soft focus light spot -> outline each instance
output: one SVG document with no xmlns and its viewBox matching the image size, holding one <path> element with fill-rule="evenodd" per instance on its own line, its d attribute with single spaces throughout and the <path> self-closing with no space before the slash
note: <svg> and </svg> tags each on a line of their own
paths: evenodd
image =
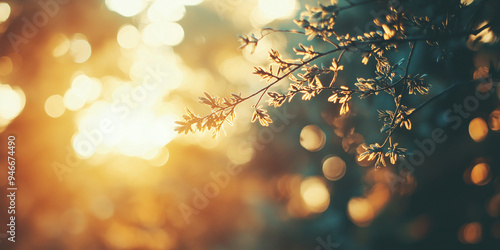
<svg viewBox="0 0 500 250">
<path fill-rule="evenodd" d="M 123 48 L 130 49 L 137 47 L 139 45 L 141 37 L 139 32 L 135 26 L 129 24 L 122 26 L 119 30 L 117 36 L 117 41 L 119 45 Z"/>
<path fill-rule="evenodd" d="M 69 232 L 70 234 L 77 235 L 81 233 L 86 229 L 87 225 L 87 221 L 86 217 L 84 213 L 81 209 L 68 209 L 61 215 L 60 220 L 60 226 Z"/>
<path fill-rule="evenodd" d="M 249 146 L 245 147 L 241 147 L 241 142 L 237 142 L 239 143 L 236 143 L 232 146 L 228 147 L 227 154 L 228 158 L 235 164 L 239 165 L 247 163 L 252 159 L 255 153 L 255 151 L 253 147 Z"/>
<path fill-rule="evenodd" d="M 64 104 L 63 97 L 59 95 L 53 95 L 48 98 L 47 99 L 45 103 L 45 110 L 47 114 L 51 117 L 55 118 L 59 117 L 63 115 L 65 111 L 65 107 Z"/>
<path fill-rule="evenodd" d="M 160 60 L 157 62 L 151 63 L 140 61 L 136 61 L 132 66 L 129 73 L 130 77 L 136 81 L 143 82 L 143 85 L 147 84 L 149 89 L 153 89 L 153 91 L 148 93 L 153 97 L 158 98 L 165 94 L 164 90 L 165 91 L 174 89 L 179 88 L 184 78 L 184 71 L 178 64 L 165 60 Z"/>
<path fill-rule="evenodd" d="M 177 134 L 174 130 L 176 124 L 174 123 L 179 119 L 172 115 L 164 115 L 166 116 L 159 117 L 154 120 L 150 126 L 148 137 L 149 142 L 156 146 L 162 147 L 166 145 L 175 138 Z"/>
<path fill-rule="evenodd" d="M 380 212 L 385 206 L 389 200 L 390 199 L 391 191 L 387 185 L 380 183 L 376 183 L 370 190 L 366 197 L 366 198 L 370 203 L 375 213 L 376 214 Z"/>
<path fill-rule="evenodd" d="M 136 238 L 137 234 L 137 230 L 133 227 L 126 224 L 116 222 L 112 221 L 108 227 L 107 227 L 103 233 L 103 236 L 108 244 L 110 245 L 112 249 L 117 249 L 115 248 L 121 249 L 134 248 L 137 241 Z"/>
<path fill-rule="evenodd" d="M 17 88 L 13 89 L 10 85 L 6 84 L 0 84 L 0 120 L 5 120 L 9 121 L 13 119 L 18 116 L 23 109 L 25 104 L 25 97 L 24 93 L 21 89 Z M 4 125 L 6 124 L 1 124 Z"/>
<path fill-rule="evenodd" d="M 257 7 L 252 10 L 250 17 L 250 21 L 253 27 L 262 27 L 271 22 L 275 19 L 271 18 L 265 14 Z"/>
<path fill-rule="evenodd" d="M 235 56 L 231 57 L 227 57 L 220 65 L 219 68 L 219 72 L 225 76 L 231 83 L 238 84 L 246 84 L 246 80 L 248 75 L 252 73 L 252 68 L 250 63 L 246 60 L 240 56 Z"/>
<path fill-rule="evenodd" d="M 126 17 L 130 17 L 134 16 L 138 14 L 142 11 L 145 6 L 143 0 L 106 0 L 105 3 L 109 10 L 116 12 L 121 15 Z"/>
<path fill-rule="evenodd" d="M 85 102 L 85 98 L 79 94 L 80 93 L 74 91 L 73 89 L 70 89 L 65 92 L 63 100 L 64 104 L 64 106 L 68 109 L 72 111 L 75 111 L 80 109 L 84 106 Z"/>
<path fill-rule="evenodd" d="M 472 168 L 471 175 L 471 181 L 475 184 L 481 186 L 487 184 L 491 179 L 490 167 L 488 164 L 484 163 L 480 163 L 476 165 Z"/>
<path fill-rule="evenodd" d="M 482 229 L 480 224 L 476 222 L 471 222 L 473 223 L 466 224 L 462 226 L 459 232 L 459 236 L 458 237 L 461 242 L 465 244 L 476 244 L 480 242 L 482 237 Z"/>
<path fill-rule="evenodd" d="M 276 0 L 272 1 L 266 0 L 259 0 L 258 3 L 259 10 L 268 18 L 271 19 L 286 18 L 292 15 L 293 14 L 296 7 L 296 0 Z"/>
<path fill-rule="evenodd" d="M 94 78 L 91 78 L 85 75 L 78 75 L 73 79 L 71 89 L 86 102 L 88 102 L 96 100 L 99 96 L 100 95 L 102 86 L 99 80 Z"/>
<path fill-rule="evenodd" d="M 151 23 L 144 28 L 142 36 L 143 41 L 148 45 L 157 47 L 163 45 L 175 46 L 182 42 L 184 35 L 184 30 L 179 24 L 175 23 L 165 23 L 161 24 L 155 23 Z"/>
<path fill-rule="evenodd" d="M 0 74 L 1 76 L 5 76 L 11 73 L 13 69 L 13 63 L 10 57 L 4 56 L 2 57 L 0 57 Z"/>
<path fill-rule="evenodd" d="M 57 37 L 54 38 L 57 39 L 57 46 L 54 48 L 52 53 L 54 57 L 59 57 L 64 55 L 69 51 L 70 47 L 71 44 L 69 39 L 64 35 L 62 34 L 58 34 Z"/>
<path fill-rule="evenodd" d="M 173 46 L 177 45 L 181 43 L 184 37 L 184 31 L 182 27 L 182 26 L 177 23 L 166 23 L 164 27 L 165 30 L 169 35 L 164 38 L 163 41 L 165 45 Z"/>
<path fill-rule="evenodd" d="M 184 37 L 184 30 L 179 24 L 175 23 L 165 23 L 159 24 L 155 23 L 151 23 L 144 28 L 142 36 L 143 41 L 148 45 L 157 47 L 163 45 L 175 46 L 181 43 Z"/>
<path fill-rule="evenodd" d="M 499 131 L 500 129 L 500 110 L 495 110 L 490 114 L 489 119 L 489 125 L 491 129 L 491 130 L 495 131 Z"/>
<path fill-rule="evenodd" d="M 114 205 L 112 202 L 108 197 L 102 195 L 94 198 L 91 203 L 91 209 L 94 215 L 98 218 L 102 220 L 110 218 L 114 213 Z"/>
<path fill-rule="evenodd" d="M 475 71 L 473 75 L 473 79 L 478 81 L 477 90 L 483 93 L 487 92 L 491 89 L 493 85 L 493 81 L 489 78 L 489 68 L 487 67 L 480 67 L 475 70 Z"/>
<path fill-rule="evenodd" d="M 176 0 L 179 2 L 184 5 L 197 5 L 203 2 L 203 0 Z"/>
<path fill-rule="evenodd" d="M 413 240 L 418 241 L 424 239 L 428 234 L 430 230 L 431 222 L 429 216 L 425 215 L 421 215 L 412 220 L 407 226 L 407 230 L 406 228 L 408 234 Z"/>
<path fill-rule="evenodd" d="M 328 190 L 322 180 L 316 177 L 312 177 L 305 180 L 301 183 L 300 189 L 300 193 L 303 200 L 308 209 L 312 212 L 319 213 L 325 211 L 329 204 L 330 200 L 330 195 Z"/>
<path fill-rule="evenodd" d="M 76 133 L 73 138 L 72 141 L 72 146 L 75 152 L 79 158 L 83 159 L 87 159 L 91 157 L 96 151 L 96 146 L 94 141 L 90 141 L 87 137 L 80 133 Z"/>
<path fill-rule="evenodd" d="M 500 221 L 496 221 L 496 223 L 495 221 L 491 227 L 491 232 L 492 236 L 496 239 L 499 239 L 500 237 Z"/>
<path fill-rule="evenodd" d="M 165 147 L 163 148 L 162 148 L 158 154 L 150 160 L 149 159 L 149 163 L 153 166 L 157 167 L 161 167 L 165 165 L 168 161 L 170 156 L 169 150 Z"/>
<path fill-rule="evenodd" d="M 74 39 L 71 43 L 70 49 L 70 53 L 73 58 L 74 62 L 78 63 L 82 63 L 86 61 L 90 58 L 92 52 L 91 47 L 91 46 L 87 40 L 78 38 Z"/>
<path fill-rule="evenodd" d="M 160 34 L 162 30 L 160 26 L 160 25 L 152 23 L 146 26 L 142 31 L 142 39 L 144 43 L 150 46 L 158 47 L 162 45 L 161 36 Z"/>
<path fill-rule="evenodd" d="M 328 179 L 334 181 L 341 179 L 344 175 L 346 171 L 346 165 L 344 161 L 341 158 L 337 157 L 330 157 L 324 161 L 322 171 L 323 169 L 324 176 Z"/>
<path fill-rule="evenodd" d="M 490 216 L 494 217 L 498 217 L 500 214 L 500 194 L 496 194 L 496 195 L 492 197 L 487 206 L 487 211 Z"/>
<path fill-rule="evenodd" d="M 351 198 L 351 199 L 348 203 L 347 210 L 349 217 L 353 223 L 361 227 L 365 227 L 369 225 L 373 219 L 375 215 L 375 212 L 371 204 L 366 198 L 356 197 L 355 198 Z"/>
<path fill-rule="evenodd" d="M 321 150 L 324 146 L 326 142 L 326 136 L 324 133 L 318 126 L 314 125 L 309 125 L 305 127 L 301 130 L 300 137 L 300 145 L 309 151 L 314 152 Z"/>
<path fill-rule="evenodd" d="M 488 133 L 488 127 L 486 123 L 483 118 L 477 117 L 472 120 L 469 125 L 469 132 L 471 137 L 475 142 L 479 142 L 484 140 L 486 137 Z"/>
<path fill-rule="evenodd" d="M 156 0 L 149 8 L 147 14 L 149 19 L 153 22 L 161 23 L 168 22 L 173 22 L 178 21 L 183 18 L 186 11 L 185 7 L 177 1 L 167 0 Z"/>
<path fill-rule="evenodd" d="M 9 4 L 4 2 L 1 2 L 0 5 L 0 22 L 2 22 L 6 21 L 9 17 L 11 13 L 11 9 Z"/>
<path fill-rule="evenodd" d="M 112 103 L 104 101 L 96 101 L 85 110 L 78 120 L 78 131 L 75 135 L 73 142 L 73 146 L 79 157 L 84 159 L 92 157 L 95 153 L 102 154 L 108 154 L 112 153 L 124 155 L 132 157 L 137 157 L 151 161 L 152 165 L 157 166 L 163 166 L 168 159 L 168 150 L 163 154 L 160 150 L 178 135 L 173 129 L 177 117 L 168 113 L 164 114 L 158 114 L 153 111 L 153 107 L 162 97 L 150 95 L 146 92 L 142 93 L 139 99 L 135 98 L 137 89 L 129 84 L 125 83 L 110 93 L 117 102 Z M 127 112 L 122 112 L 125 107 L 127 108 Z M 122 108 L 117 110 L 117 107 Z M 129 104 L 132 106 L 125 106 Z"/>
</svg>

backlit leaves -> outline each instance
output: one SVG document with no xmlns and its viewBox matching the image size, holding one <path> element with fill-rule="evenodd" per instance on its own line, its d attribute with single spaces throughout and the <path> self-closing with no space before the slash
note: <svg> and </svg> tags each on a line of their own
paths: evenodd
<svg viewBox="0 0 500 250">
<path fill-rule="evenodd" d="M 364 160 L 366 158 L 370 161 L 376 159 L 376 163 L 375 164 L 376 168 L 383 167 L 381 166 L 386 166 L 386 163 L 384 157 L 384 153 L 383 148 L 380 144 L 376 143 L 368 146 L 364 145 L 362 147 L 364 148 L 365 152 L 361 153 L 358 158 L 357 160 L 360 161 Z"/>
<path fill-rule="evenodd" d="M 419 74 L 415 74 L 417 75 L 407 77 L 406 81 L 405 82 L 407 85 L 408 90 L 409 94 L 413 94 L 418 92 L 418 93 L 423 95 L 428 94 L 431 85 L 427 83 L 423 78 L 427 75 L 425 74 L 421 75 Z"/>
<path fill-rule="evenodd" d="M 255 37 L 255 35 L 254 34 L 248 35 L 243 34 L 238 36 L 241 42 L 241 46 L 238 48 L 241 50 L 249 46 L 252 48 L 251 53 L 253 54 L 258 43 L 259 39 Z"/>
<path fill-rule="evenodd" d="M 267 114 L 267 110 L 261 109 L 263 108 L 259 107 L 257 109 L 256 107 L 252 116 L 251 122 L 253 123 L 254 122 L 258 119 L 261 125 L 266 127 L 270 125 L 269 124 L 273 122 L 269 115 Z"/>
<path fill-rule="evenodd" d="M 389 157 L 391 163 L 394 165 L 399 158 L 401 160 L 406 157 L 406 153 L 405 153 L 407 149 L 399 147 L 398 148 L 398 143 L 394 143 L 393 145 L 388 148 L 388 150 L 385 155 Z"/>
<path fill-rule="evenodd" d="M 349 112 L 349 106 L 348 102 L 351 98 L 353 93 L 354 92 L 345 86 L 341 86 L 339 90 L 333 92 L 333 96 L 332 94 L 328 99 L 329 102 L 342 104 L 341 107 L 340 111 L 340 115 L 343 115 Z"/>
<path fill-rule="evenodd" d="M 233 94 L 229 97 L 222 98 L 217 96 L 213 96 L 205 92 L 203 97 L 199 97 L 199 103 L 209 106 L 212 112 L 208 115 L 203 117 L 194 114 L 190 109 L 186 109 L 186 115 L 182 115 L 183 121 L 176 121 L 177 126 L 174 130 L 180 133 L 186 134 L 190 132 L 210 130 L 214 130 L 214 137 L 218 135 L 223 129 L 224 122 L 232 126 L 232 122 L 236 117 L 235 109 L 236 105 L 243 101 L 241 95 Z"/>
<path fill-rule="evenodd" d="M 444 14 L 438 14 L 434 18 L 414 16 L 411 11 L 406 12 L 402 3 L 395 8 L 396 1 L 380 1 L 387 4 L 388 12 L 373 20 L 376 29 L 364 32 L 339 34 L 335 26 L 342 11 L 363 4 L 347 1 L 339 6 L 336 0 L 331 0 L 329 5 L 308 6 L 295 22 L 300 30 L 275 30 L 271 28 L 264 28 L 258 37 L 253 34 L 239 36 L 241 43 L 240 50 L 250 46 L 252 53 L 264 37 L 276 32 L 300 34 L 309 40 L 318 40 L 322 42 L 321 47 L 299 44 L 293 48 L 294 54 L 290 59 L 272 48 L 268 53 L 269 65 L 255 67 L 253 72 L 267 83 L 263 88 L 245 97 L 234 94 L 228 97 L 220 97 L 206 93 L 198 101 L 210 108 L 210 113 L 205 116 L 200 116 L 187 109 L 175 130 L 179 133 L 188 133 L 198 131 L 213 130 L 215 136 L 222 130 L 225 123 L 231 124 L 236 115 L 235 107 L 241 103 L 253 98 L 258 98 L 255 104 L 251 122 L 259 121 L 262 126 L 268 126 L 272 121 L 266 110 L 259 105 L 264 96 L 268 97 L 267 102 L 270 107 L 279 107 L 292 100 L 297 94 L 304 102 L 317 97 L 324 91 L 331 93 L 327 100 L 332 103 L 340 104 L 340 116 L 350 112 L 350 102 L 354 96 L 361 98 L 373 98 L 380 93 L 390 97 L 393 101 L 393 109 L 378 110 L 378 116 L 382 123 L 379 131 L 387 137 L 383 143 L 375 143 L 365 147 L 365 152 L 361 153 L 358 160 L 376 160 L 376 167 L 386 166 L 386 158 L 393 164 L 405 156 L 406 149 L 398 147 L 398 143 L 392 143 L 394 131 L 400 128 L 412 129 L 412 124 L 409 118 L 417 110 L 406 106 L 412 101 L 406 100 L 413 94 L 428 94 L 431 86 L 425 79 L 426 74 L 410 74 L 409 69 L 412 55 L 417 42 L 439 45 L 441 50 L 445 51 L 443 43 L 446 39 L 466 38 L 478 34 L 481 30 L 466 31 L 462 29 L 454 33 L 460 25 L 460 21 L 456 14 L 450 13 L 464 7 L 457 3 L 457 9 L 450 9 Z M 341 86 L 337 82 L 337 78 L 342 75 L 346 62 L 341 60 L 344 54 L 355 55 L 357 63 L 363 64 L 355 81 Z M 272 87 L 287 80 L 290 82 L 287 91 L 281 93 L 273 91 Z M 410 47 L 411 53 L 396 57 L 401 51 L 405 51 Z M 323 62 L 332 62 L 325 66 L 319 60 L 324 58 Z M 363 74 L 368 71 L 375 73 L 368 76 Z"/>
<path fill-rule="evenodd" d="M 269 97 L 268 102 L 269 106 L 279 107 L 283 105 L 287 99 L 287 96 L 276 92 L 267 92 L 267 94 L 270 98 Z"/>
</svg>

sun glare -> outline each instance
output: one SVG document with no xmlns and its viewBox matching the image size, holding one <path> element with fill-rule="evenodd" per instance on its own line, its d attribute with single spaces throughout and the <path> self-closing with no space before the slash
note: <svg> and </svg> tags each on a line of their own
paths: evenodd
<svg viewBox="0 0 500 250">
<path fill-rule="evenodd" d="M 134 16 L 138 14 L 142 11 L 145 6 L 145 4 L 143 0 L 106 0 L 105 2 L 107 7 L 111 10 L 125 17 L 130 17 Z"/>
<path fill-rule="evenodd" d="M 26 100 L 25 93 L 19 88 L 14 86 L 14 88 L 7 84 L 0 84 L 0 127 L 8 125 L 11 121 L 19 115 L 24 108 Z"/>
</svg>

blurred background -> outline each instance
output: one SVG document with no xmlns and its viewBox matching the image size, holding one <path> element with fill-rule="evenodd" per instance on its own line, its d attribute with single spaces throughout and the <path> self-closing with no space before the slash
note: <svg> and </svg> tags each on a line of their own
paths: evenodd
<svg viewBox="0 0 500 250">
<path fill-rule="evenodd" d="M 282 108 L 268 110 L 275 123 L 267 128 L 250 123 L 252 102 L 240 105 L 234 126 L 226 126 L 226 134 L 214 140 L 210 132 L 178 136 L 172 128 L 187 106 L 199 114 L 209 112 L 196 100 L 204 91 L 222 96 L 240 92 L 244 97 L 266 85 L 252 73 L 254 66 L 267 65 L 267 51 L 273 48 L 292 58 L 292 49 L 300 42 L 325 51 L 328 47 L 297 35 L 274 34 L 261 41 L 254 53 L 239 50 L 238 34 L 259 33 L 264 26 L 285 29 L 296 28 L 291 19 L 316 1 L 276 0 L 26 0 L 0 2 L 0 117 L 1 159 L 7 159 L 7 136 L 16 135 L 16 243 L 8 242 L 6 233 L 0 233 L 0 249 L 418 249 L 498 249 L 500 236 L 500 159 L 499 148 L 500 112 L 496 85 L 493 81 L 476 84 L 465 84 L 427 106 L 412 118 L 413 130 L 396 132 L 401 145 L 413 152 L 422 150 L 416 142 L 428 139 L 436 129 L 442 129 L 447 137 L 415 164 L 408 174 L 400 175 L 397 165 L 375 170 L 372 162 L 356 160 L 364 145 L 383 141 L 376 109 L 393 108 L 387 96 L 353 101 L 352 109 L 346 116 L 338 117 L 339 106 L 327 102 L 328 92 L 308 102 L 296 99 Z M 437 62 L 441 51 L 421 43 L 416 50 L 411 74 L 426 73 L 433 87 L 430 94 L 435 95 L 456 82 L 481 78 L 499 64 L 495 33 L 487 31 L 477 44 L 463 40 L 450 42 L 447 59 Z M 370 23 L 386 4 L 375 2 L 343 12 L 337 23 L 341 33 L 360 34 L 374 28 Z M 356 78 L 373 76 L 374 62 L 364 68 L 359 57 L 346 55 L 339 82 L 353 84 Z M 7 165 L 2 162 L 1 183 L 4 190 L 0 216 L 3 225 L 8 224 Z M 442 7 L 423 1 L 414 4 L 412 9 L 424 15 Z M 408 48 L 403 46 L 389 59 L 395 63 L 408 54 Z M 415 107 L 430 97 L 414 96 L 407 105 Z M 466 115 L 456 110 L 456 104 L 466 108 Z M 274 90 L 287 91 L 286 81 Z"/>
</svg>

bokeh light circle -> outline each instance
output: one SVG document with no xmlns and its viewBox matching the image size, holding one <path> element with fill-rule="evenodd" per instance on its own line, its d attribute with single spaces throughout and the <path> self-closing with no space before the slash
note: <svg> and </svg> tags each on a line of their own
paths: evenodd
<svg viewBox="0 0 500 250">
<path fill-rule="evenodd" d="M 322 170 L 325 177 L 330 180 L 335 181 L 340 179 L 345 175 L 346 169 L 346 165 L 344 161 L 340 158 L 335 156 L 336 157 L 331 157 L 325 160 L 323 164 Z"/>
<path fill-rule="evenodd" d="M 469 125 L 469 133 L 471 137 L 475 142 L 479 142 L 484 140 L 486 137 L 488 133 L 488 127 L 486 123 L 483 118 L 477 117 L 472 120 Z"/>
<path fill-rule="evenodd" d="M 311 177 L 306 179 L 301 183 L 300 188 L 300 193 L 303 200 L 308 209 L 312 212 L 317 213 L 323 212 L 328 207 L 330 200 L 330 194 L 324 183 L 320 178 L 316 177 Z"/>
<path fill-rule="evenodd" d="M 308 125 L 303 128 L 300 134 L 300 145 L 309 151 L 314 152 L 321 150 L 324 146 L 326 142 L 326 136 L 325 134 L 318 126 L 314 125 Z"/>
<path fill-rule="evenodd" d="M 64 114 L 65 110 L 63 97 L 60 95 L 53 95 L 48 98 L 47 99 L 45 103 L 45 110 L 47 114 L 51 117 L 56 118 L 61 116 Z"/>
</svg>

